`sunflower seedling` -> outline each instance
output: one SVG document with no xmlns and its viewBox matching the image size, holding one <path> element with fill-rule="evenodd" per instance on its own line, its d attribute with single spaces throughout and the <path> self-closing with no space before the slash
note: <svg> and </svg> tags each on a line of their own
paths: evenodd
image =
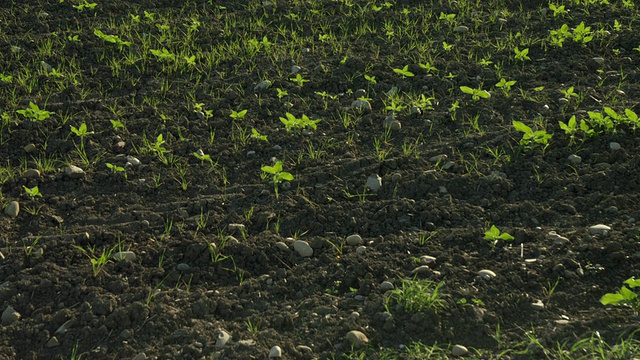
<svg viewBox="0 0 640 360">
<path fill-rule="evenodd" d="M 546 129 L 534 131 L 528 126 L 521 122 L 513 120 L 512 124 L 516 130 L 523 133 L 523 135 L 519 143 L 522 147 L 533 147 L 538 145 L 542 145 L 544 151 L 549 144 L 548 142 L 553 136 L 553 134 L 546 133 Z"/>
<path fill-rule="evenodd" d="M 41 109 L 35 103 L 31 102 L 29 104 L 29 108 L 21 110 L 16 110 L 16 114 L 17 113 L 33 121 L 42 121 L 48 119 L 52 113 L 48 111 Z"/>
<path fill-rule="evenodd" d="M 34 188 L 29 188 L 23 185 L 23 188 L 27 194 L 32 200 L 36 197 L 42 197 L 42 195 L 40 191 L 39 190 L 38 186 L 32 187 Z"/>
<path fill-rule="evenodd" d="M 467 86 L 460 86 L 460 90 L 465 93 L 468 94 L 472 95 L 472 99 L 477 102 L 480 98 L 484 98 L 487 99 L 491 97 L 491 94 L 487 91 L 480 88 L 476 89 L 471 88 Z"/>
<path fill-rule="evenodd" d="M 600 301 L 603 305 L 628 306 L 632 308 L 635 314 L 638 314 L 640 311 L 640 300 L 635 292 L 631 290 L 635 288 L 640 287 L 640 279 L 637 280 L 632 277 L 624 281 L 624 284 L 617 293 L 608 293 L 603 296 Z"/>
<path fill-rule="evenodd" d="M 262 172 L 265 174 L 265 177 L 271 175 L 272 177 L 272 183 L 274 184 L 274 188 L 276 199 L 278 199 L 279 191 L 279 184 L 285 181 L 292 181 L 294 178 L 292 174 L 288 172 L 283 171 L 283 166 L 281 161 L 277 161 L 273 166 L 265 166 L 267 165 L 261 167 Z"/>
<path fill-rule="evenodd" d="M 402 76 L 402 78 L 408 77 L 412 77 L 415 75 L 410 71 L 408 69 L 408 65 L 406 65 L 401 69 L 395 68 L 393 69 L 394 73 L 398 74 Z"/>
<path fill-rule="evenodd" d="M 122 172 L 124 175 L 125 179 L 127 179 L 126 169 L 123 167 L 115 165 L 110 163 L 106 163 L 107 168 L 111 169 L 111 170 L 114 174 L 120 172 Z"/>
<path fill-rule="evenodd" d="M 488 241 L 491 246 L 494 247 L 496 246 L 499 240 L 508 241 L 513 241 L 514 237 L 508 233 L 504 232 L 500 232 L 500 230 L 494 225 L 492 225 L 485 233 L 484 239 Z"/>
</svg>

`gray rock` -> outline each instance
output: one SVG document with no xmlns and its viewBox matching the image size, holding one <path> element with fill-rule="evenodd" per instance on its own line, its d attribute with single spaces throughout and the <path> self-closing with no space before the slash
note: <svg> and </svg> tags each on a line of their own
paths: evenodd
<svg viewBox="0 0 640 360">
<path fill-rule="evenodd" d="M 356 248 L 356 253 L 362 255 L 366 253 L 367 247 L 361 245 Z"/>
<path fill-rule="evenodd" d="M 57 347 L 61 344 L 60 343 L 56 336 L 54 336 L 50 338 L 45 345 L 46 348 L 50 348 Z"/>
<path fill-rule="evenodd" d="M 571 154 L 567 159 L 571 164 L 576 165 L 580 164 L 582 162 L 582 158 L 579 156 L 575 154 Z"/>
<path fill-rule="evenodd" d="M 9 325 L 17 321 L 21 318 L 21 314 L 14 309 L 10 306 L 8 306 L 3 312 L 1 316 L 1 321 L 3 325 Z"/>
<path fill-rule="evenodd" d="M 297 345 L 295 349 L 304 354 L 310 354 L 314 351 L 309 346 L 303 345 Z"/>
<path fill-rule="evenodd" d="M 27 145 L 22 149 L 27 153 L 32 153 L 36 151 L 37 149 L 37 147 L 32 143 L 31 143 Z"/>
<path fill-rule="evenodd" d="M 375 174 L 371 174 L 367 179 L 367 180 L 365 184 L 365 188 L 367 188 L 373 191 L 377 191 L 381 188 L 382 184 L 382 179 L 379 175 Z"/>
<path fill-rule="evenodd" d="M 383 281 L 380 285 L 380 289 L 384 292 L 389 291 L 394 289 L 394 284 L 389 281 Z"/>
<path fill-rule="evenodd" d="M 612 228 L 608 226 L 603 224 L 598 224 L 590 227 L 589 228 L 589 233 L 596 235 L 594 234 L 608 235 Z"/>
<path fill-rule="evenodd" d="M 256 85 L 254 88 L 254 92 L 258 93 L 263 92 L 270 87 L 272 83 L 268 80 L 264 80 Z"/>
<path fill-rule="evenodd" d="M 128 163 L 132 166 L 136 167 L 142 165 L 142 163 L 140 160 L 133 156 L 127 156 L 126 158 Z"/>
<path fill-rule="evenodd" d="M 357 99 L 358 100 L 354 100 L 351 104 L 351 108 L 352 108 L 358 111 L 364 111 L 371 112 L 372 110 L 371 104 L 367 100 Z"/>
<path fill-rule="evenodd" d="M 390 129 L 394 131 L 397 131 L 401 129 L 401 124 L 398 120 L 393 117 L 387 117 L 384 122 L 383 125 L 385 129 Z"/>
<path fill-rule="evenodd" d="M 356 330 L 353 330 L 348 332 L 346 336 L 346 340 L 355 348 L 357 349 L 367 344 L 369 340 L 365 334 L 361 332 Z"/>
<path fill-rule="evenodd" d="M 75 179 L 79 179 L 84 178 L 85 174 L 84 170 L 79 167 L 72 165 L 70 165 L 64 168 L 64 170 L 65 174 L 70 178 Z"/>
<path fill-rule="evenodd" d="M 435 257 L 427 255 L 424 255 L 420 257 L 420 260 L 421 264 L 426 265 L 432 265 L 434 262 L 435 264 L 436 259 Z"/>
<path fill-rule="evenodd" d="M 40 177 L 41 174 L 39 170 L 35 169 L 27 169 L 23 174 L 24 177 L 27 178 L 36 178 Z"/>
<path fill-rule="evenodd" d="M 216 347 L 221 348 L 227 346 L 227 345 L 231 339 L 232 338 L 230 334 L 223 330 L 221 330 L 218 335 L 218 338 L 215 345 Z"/>
<path fill-rule="evenodd" d="M 346 243 L 349 245 L 354 246 L 361 245 L 363 242 L 363 240 L 361 236 L 357 234 L 351 234 L 353 235 L 349 235 L 346 239 Z"/>
<path fill-rule="evenodd" d="M 282 350 L 279 346 L 275 346 L 271 348 L 268 355 L 268 358 L 281 358 L 282 356 Z"/>
<path fill-rule="evenodd" d="M 293 247 L 294 249 L 300 256 L 305 257 L 309 257 L 313 255 L 313 250 L 309 244 L 305 241 L 301 240 L 298 240 L 294 242 Z"/>
<path fill-rule="evenodd" d="M 288 251 L 290 250 L 287 244 L 283 242 L 279 241 L 280 242 L 276 242 L 275 246 L 279 249 L 283 251 Z"/>
<path fill-rule="evenodd" d="M 291 69 L 291 73 L 293 74 L 297 74 L 301 71 L 301 67 L 296 65 L 293 65 Z"/>
<path fill-rule="evenodd" d="M 464 33 L 469 31 L 469 28 L 467 26 L 461 25 L 456 27 L 455 32 L 460 33 Z"/>
<path fill-rule="evenodd" d="M 367 93 L 365 89 L 358 89 L 354 92 L 354 96 L 357 100 L 358 99 L 362 97 L 366 96 Z"/>
<path fill-rule="evenodd" d="M 147 357 L 146 353 L 142 352 L 143 353 L 138 353 L 137 355 L 132 358 L 132 360 L 146 360 L 147 358 Z"/>
<path fill-rule="evenodd" d="M 189 265 L 185 263 L 179 263 L 176 267 L 178 271 L 185 272 L 189 271 L 191 269 Z"/>
<path fill-rule="evenodd" d="M 615 142 L 610 142 L 609 147 L 610 145 L 610 149 L 616 151 L 616 150 L 620 150 L 621 149 L 621 145 L 619 143 Z"/>
<path fill-rule="evenodd" d="M 483 269 L 478 272 L 478 275 L 482 278 L 486 280 L 489 280 L 496 277 L 497 276 L 495 272 L 492 271 L 487 269 Z"/>
<path fill-rule="evenodd" d="M 413 269 L 412 272 L 414 274 L 428 275 L 432 274 L 432 270 L 431 270 L 430 266 L 425 265 L 421 265 Z"/>
<path fill-rule="evenodd" d="M 123 261 L 133 261 L 137 258 L 136 257 L 135 253 L 131 251 L 120 251 L 113 254 L 113 258 L 116 260 Z"/>
<path fill-rule="evenodd" d="M 463 356 L 469 353 L 468 349 L 465 346 L 459 345 L 454 345 L 452 348 L 451 352 L 453 356 Z"/>
<path fill-rule="evenodd" d="M 6 215 L 12 218 L 16 218 L 18 216 L 20 209 L 19 203 L 16 201 L 12 201 L 5 207 L 4 211 L 5 215 Z"/>
</svg>

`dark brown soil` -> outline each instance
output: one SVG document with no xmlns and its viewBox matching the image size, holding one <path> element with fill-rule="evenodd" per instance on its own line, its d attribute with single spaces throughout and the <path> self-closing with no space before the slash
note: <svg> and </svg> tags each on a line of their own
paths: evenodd
<svg viewBox="0 0 640 360">
<path fill-rule="evenodd" d="M 484 359 L 506 351 L 511 358 L 541 358 L 546 355 L 531 340 L 553 349 L 597 333 L 610 344 L 639 328 L 631 308 L 605 308 L 598 300 L 640 272 L 640 234 L 634 220 L 640 219 L 640 139 L 632 125 L 618 125 L 615 131 L 572 140 L 558 127 L 558 121 L 589 119 L 587 111 L 635 109 L 640 93 L 638 7 L 623 8 L 621 1 L 609 0 L 613 5 L 566 5 L 571 11 L 565 18 L 541 14 L 540 3 L 492 8 L 480 1 L 467 11 L 443 1 L 424 7 L 422 1 L 399 1 L 387 9 L 357 12 L 372 5 L 362 1 L 281 1 L 265 7 L 258 1 L 241 2 L 107 1 L 79 11 L 80 2 L 51 0 L 0 3 L 0 74 L 12 76 L 12 81 L 0 81 L 0 112 L 4 112 L 0 136 L 0 176 L 3 207 L 16 200 L 21 206 L 18 216 L 0 218 L 0 312 L 11 306 L 22 317 L 0 330 L 0 359 L 111 359 L 128 359 L 140 354 L 159 359 L 265 359 L 273 346 L 281 346 L 284 359 L 413 358 L 404 349 L 412 343 L 464 345 Z M 440 282 L 445 309 L 408 313 L 394 303 L 386 310 L 381 282 L 417 278 Z M 431 108 L 412 116 L 409 105 L 395 116 L 403 127 L 385 134 L 387 91 L 396 86 L 401 94 L 433 96 Z M 601 32 L 585 46 L 569 40 L 560 48 L 548 44 L 548 33 L 565 23 L 574 28 L 582 22 Z M 511 124 L 516 120 L 554 134 L 547 147 L 520 147 L 521 134 Z M 280 159 L 295 179 L 275 190 L 259 169 Z M 279 119 L 289 113 L 321 120 L 313 132 L 287 132 Z M 90 248 L 98 258 L 104 251 L 132 251 L 133 261 L 111 260 L 93 272 Z M 521 49 L 528 48 L 531 61 L 517 62 L 511 49 L 492 46 L 520 32 L 523 39 L 513 41 Z M 43 121 L 32 121 L 15 112 L 33 103 L 55 114 Z M 356 89 L 366 89 L 373 111 L 360 113 L 351 109 Z M 354 352 L 345 337 L 350 330 L 361 330 L 369 339 L 367 346 Z M 483 236 L 492 224 L 516 238 L 491 245 Z M 175 52 L 178 60 L 163 61 L 143 48 L 144 38 L 150 38 L 150 48 Z M 133 43 L 129 46 L 108 43 L 94 34 L 94 28 Z M 460 86 L 490 90 L 491 98 L 474 101 Z M 428 30 L 441 14 L 459 13 L 454 24 Z M 307 241 L 314 251 L 305 259 L 292 249 L 295 240 Z M 344 241 L 351 234 L 360 234 L 367 249 L 361 253 Z M 508 97 L 493 85 L 503 78 L 517 81 Z M 425 49 L 407 50 L 413 42 L 402 32 L 416 30 Z M 415 274 L 423 254 L 437 258 L 429 270 Z M 322 33 L 344 38 L 341 50 L 318 38 Z M 292 64 L 302 67 L 303 87 L 289 80 Z M 364 188 L 371 174 L 383 178 L 378 192 Z M 200 24 L 191 42 L 184 39 L 195 13 Z M 86 173 L 77 179 L 64 174 L 66 165 L 79 166 Z M 591 235 L 589 227 L 600 223 L 612 227 L 606 235 Z M 579 95 L 563 105 L 561 91 L 573 86 Z M 248 41 L 272 41 L 252 56 Z M 70 130 L 85 123 L 90 133 L 82 140 Z M 438 70 L 428 73 L 417 64 L 428 60 L 427 53 Z M 225 347 L 216 346 L 221 330 L 233 336 Z M 215 52 L 221 42 L 240 47 L 225 54 Z M 416 76 L 403 78 L 392 70 L 407 66 Z M 163 136 L 165 154 L 152 150 L 159 134 Z M 369 23 L 376 30 L 357 37 L 357 27 Z M 193 104 L 202 103 L 212 116 L 199 117 Z M 253 88 L 265 78 L 273 83 L 264 93 Z M 269 142 L 246 137 L 255 127 Z M 487 268 L 498 275 L 487 281 L 477 274 Z M 138 158 L 143 165 L 125 167 L 128 155 Z M 44 69 L 42 60 L 63 74 L 59 78 Z M 384 21 L 393 22 L 395 36 L 385 34 Z M 231 112 L 248 109 L 244 119 L 233 120 Z M 42 196 L 29 197 L 25 189 L 37 186 Z M 346 127 L 340 116 L 347 114 L 358 122 Z M 195 65 L 174 65 L 195 54 Z M 472 28 L 469 34 L 452 31 L 460 24 Z M 162 24 L 178 35 L 163 38 Z M 200 149 L 214 164 L 192 155 Z M 578 154 L 583 162 L 573 165 L 567 157 Z M 25 177 L 26 169 L 40 169 L 38 176 Z M 403 144 L 417 145 L 411 154 L 403 152 Z M 490 53 L 493 65 L 478 64 Z M 112 171 L 106 163 L 125 168 L 126 172 Z M 126 128 L 114 129 L 110 120 L 120 121 Z M 454 51 L 443 51 L 442 42 L 454 45 Z M 531 305 L 539 300 L 545 305 L 542 311 Z M 364 75 L 375 76 L 376 85 L 365 80 Z M 484 22 L 473 23 L 472 11 Z M 289 92 L 279 99 L 276 88 Z M 569 241 L 548 235 L 552 230 Z M 456 100 L 461 108 L 449 111 Z"/>
</svg>

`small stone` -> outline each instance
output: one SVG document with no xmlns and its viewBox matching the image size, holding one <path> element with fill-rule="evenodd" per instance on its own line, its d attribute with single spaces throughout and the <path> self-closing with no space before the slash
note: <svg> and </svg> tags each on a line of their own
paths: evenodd
<svg viewBox="0 0 640 360">
<path fill-rule="evenodd" d="M 424 265 L 420 265 L 422 266 L 417 267 L 412 270 L 412 274 L 428 275 L 432 274 L 432 270 L 431 270 L 430 266 Z"/>
<path fill-rule="evenodd" d="M 603 224 L 598 224 L 593 226 L 589 227 L 589 230 L 590 234 L 594 234 L 608 235 L 612 228 L 608 226 Z"/>
<path fill-rule="evenodd" d="M 36 145 L 32 143 L 29 144 L 25 146 L 24 146 L 23 150 L 27 153 L 32 153 L 36 151 L 37 149 Z"/>
<path fill-rule="evenodd" d="M 569 239 L 558 234 L 554 231 L 550 231 L 547 235 L 547 237 L 552 240 L 553 240 L 553 243 L 557 245 L 563 245 L 571 242 L 570 241 Z"/>
<path fill-rule="evenodd" d="M 185 263 L 179 263 L 176 267 L 178 271 L 184 272 L 188 272 L 191 269 L 189 265 Z"/>
<path fill-rule="evenodd" d="M 294 249 L 300 256 L 305 257 L 309 257 L 313 255 L 313 250 L 309 244 L 305 241 L 301 240 L 296 240 L 293 245 Z"/>
<path fill-rule="evenodd" d="M 435 264 L 436 259 L 435 257 L 427 255 L 424 255 L 420 257 L 420 260 L 421 264 L 426 265 L 432 265 L 434 262 Z"/>
<path fill-rule="evenodd" d="M 143 353 L 138 353 L 137 355 L 132 358 L 132 360 L 146 360 L 147 358 L 147 357 L 146 353 L 142 352 Z"/>
<path fill-rule="evenodd" d="M 354 246 L 361 245 L 363 242 L 363 240 L 361 236 L 357 234 L 352 234 L 354 235 L 349 235 L 346 239 L 346 243 L 349 245 Z"/>
<path fill-rule="evenodd" d="M 375 174 L 371 174 L 367 179 L 367 180 L 365 184 L 365 188 L 367 188 L 373 191 L 377 191 L 381 188 L 382 184 L 382 179 L 379 175 Z"/>
<path fill-rule="evenodd" d="M 65 174 L 70 178 L 74 179 L 78 179 L 82 178 L 86 175 L 85 174 L 84 170 L 79 167 L 72 165 L 70 165 L 64 168 L 64 170 Z"/>
<path fill-rule="evenodd" d="M 571 155 L 569 155 L 568 160 L 571 164 L 576 165 L 580 164 L 582 162 L 582 158 L 580 156 L 573 154 Z"/>
<path fill-rule="evenodd" d="M 1 321 L 3 325 L 9 325 L 17 321 L 21 318 L 21 314 L 19 313 L 14 309 L 10 306 L 8 306 L 3 312 L 1 316 Z"/>
<path fill-rule="evenodd" d="M 128 163 L 135 167 L 142 165 L 142 162 L 137 158 L 133 156 L 127 156 L 126 158 Z"/>
<path fill-rule="evenodd" d="M 234 224 L 229 224 L 228 227 L 229 232 L 233 233 L 234 234 L 245 234 L 246 232 L 246 226 L 243 224 L 238 224 L 232 223 Z"/>
<path fill-rule="evenodd" d="M 459 345 L 454 345 L 452 348 L 452 355 L 455 356 L 463 356 L 469 353 L 468 349 L 465 346 Z"/>
<path fill-rule="evenodd" d="M 279 241 L 280 242 L 276 242 L 275 246 L 279 249 L 283 251 L 288 251 L 290 250 L 287 244 L 283 242 Z"/>
<path fill-rule="evenodd" d="M 469 30 L 470 29 L 466 26 L 462 25 L 456 27 L 455 32 L 460 33 L 468 32 Z"/>
<path fill-rule="evenodd" d="M 366 96 L 367 93 L 365 89 L 358 89 L 354 92 L 354 96 L 357 100 L 358 99 L 362 97 Z"/>
<path fill-rule="evenodd" d="M 380 289 L 384 292 L 389 291 L 394 289 L 394 284 L 389 281 L 383 281 L 380 285 Z"/>
<path fill-rule="evenodd" d="M 131 251 L 121 251 L 113 254 L 113 258 L 116 260 L 123 261 L 123 260 L 128 261 L 133 261 L 137 258 L 136 257 L 135 253 Z"/>
<path fill-rule="evenodd" d="M 275 346 L 271 348 L 268 355 L 268 358 L 281 358 L 282 356 L 282 350 L 279 346 Z"/>
<path fill-rule="evenodd" d="M 5 207 L 4 211 L 5 215 L 6 215 L 12 218 L 16 218 L 18 216 L 20 209 L 19 203 L 16 201 L 12 201 Z"/>
<path fill-rule="evenodd" d="M 56 347 L 60 345 L 59 341 L 56 336 L 54 336 L 50 338 L 45 345 L 46 348 L 51 348 Z"/>
<path fill-rule="evenodd" d="M 293 65 L 291 69 L 291 73 L 293 74 L 297 74 L 301 71 L 301 67 L 296 65 Z"/>
<path fill-rule="evenodd" d="M 24 177 L 27 178 L 35 178 L 40 177 L 41 174 L 39 170 L 35 169 L 27 169 L 23 174 Z"/>
<path fill-rule="evenodd" d="M 482 278 L 486 280 L 489 280 L 496 277 L 497 276 L 495 272 L 492 271 L 487 269 L 483 269 L 478 272 L 478 275 Z"/>
<path fill-rule="evenodd" d="M 225 331 L 223 330 L 221 330 L 218 335 L 218 339 L 216 340 L 216 344 L 215 346 L 219 348 L 225 347 L 227 344 L 231 339 L 231 335 Z"/>
<path fill-rule="evenodd" d="M 356 330 L 353 330 L 348 332 L 346 336 L 346 340 L 356 349 L 360 348 L 366 344 L 367 344 L 369 340 L 365 334 L 361 332 Z"/>
<path fill-rule="evenodd" d="M 541 300 L 537 300 L 531 304 L 532 308 L 536 310 L 544 310 L 544 304 Z"/>
<path fill-rule="evenodd" d="M 313 351 L 309 346 L 303 345 L 297 345 L 295 349 L 304 354 L 311 354 Z"/>
<path fill-rule="evenodd" d="M 429 158 L 429 160 L 430 162 L 437 163 L 447 160 L 447 158 L 448 158 L 446 154 L 442 154 L 434 156 L 433 156 Z"/>
<path fill-rule="evenodd" d="M 609 146 L 611 150 L 615 150 L 613 151 L 619 150 L 621 149 L 621 145 L 617 142 L 610 142 Z"/>
<path fill-rule="evenodd" d="M 366 253 L 367 247 L 361 245 L 356 248 L 356 253 L 362 255 Z"/>
<path fill-rule="evenodd" d="M 264 80 L 256 85 L 254 88 L 254 92 L 259 93 L 264 91 L 270 87 L 272 83 L 268 80 Z"/>
<path fill-rule="evenodd" d="M 358 100 L 354 100 L 351 104 L 351 108 L 352 108 L 358 111 L 364 111 L 371 112 L 372 110 L 371 104 L 367 100 L 357 99 Z"/>
</svg>

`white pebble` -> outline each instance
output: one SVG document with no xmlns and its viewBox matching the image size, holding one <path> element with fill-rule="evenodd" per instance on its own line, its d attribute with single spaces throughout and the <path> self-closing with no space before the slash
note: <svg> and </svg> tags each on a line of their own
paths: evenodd
<svg viewBox="0 0 640 360">
<path fill-rule="evenodd" d="M 482 277 L 483 279 L 488 280 L 492 279 L 492 278 L 496 277 L 496 273 L 492 271 L 487 269 L 483 269 L 478 272 L 478 275 Z"/>
<path fill-rule="evenodd" d="M 271 348 L 269 352 L 268 358 L 281 358 L 282 356 L 282 350 L 279 346 L 275 346 Z"/>
<path fill-rule="evenodd" d="M 469 352 L 467 348 L 461 345 L 454 345 L 452 348 L 452 355 L 455 356 L 463 356 L 467 354 Z"/>
<path fill-rule="evenodd" d="M 608 226 L 603 224 L 599 224 L 589 227 L 589 230 L 590 234 L 599 234 L 606 235 L 610 232 L 611 228 L 611 227 Z"/>
<path fill-rule="evenodd" d="M 379 175 L 375 174 L 371 174 L 368 178 L 365 184 L 365 187 L 373 191 L 376 191 L 380 189 L 382 185 L 382 179 Z"/>
<path fill-rule="evenodd" d="M 356 330 L 352 330 L 347 333 L 346 338 L 349 343 L 355 348 L 359 348 L 363 346 L 368 343 L 369 340 L 365 334 L 361 332 Z"/>
<path fill-rule="evenodd" d="M 616 151 L 616 150 L 620 150 L 621 149 L 621 145 L 617 142 L 610 142 L 609 147 L 610 145 L 610 149 Z"/>
<path fill-rule="evenodd" d="M 346 239 L 346 243 L 349 245 L 354 246 L 361 245 L 363 242 L 363 240 L 361 236 L 357 234 L 352 234 L 354 235 L 349 235 Z"/>
</svg>

